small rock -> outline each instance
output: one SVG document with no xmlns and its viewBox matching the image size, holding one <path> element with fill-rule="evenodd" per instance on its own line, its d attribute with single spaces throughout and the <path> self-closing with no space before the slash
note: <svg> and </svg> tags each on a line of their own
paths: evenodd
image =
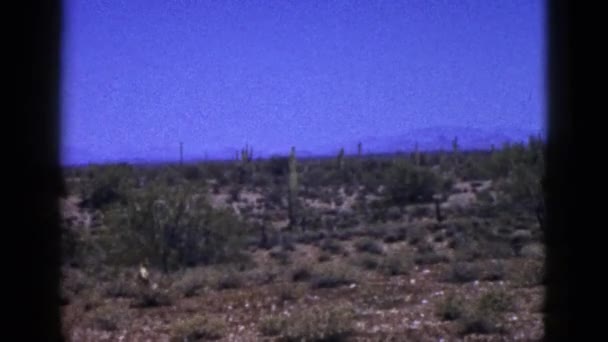
<svg viewBox="0 0 608 342">
<path fill-rule="evenodd" d="M 430 273 L 430 270 L 428 269 L 426 269 L 422 271 L 422 274 L 426 274 Z"/>
<path fill-rule="evenodd" d="M 415 284 L 415 279 L 410 279 L 410 284 L 413 285 Z"/>
<path fill-rule="evenodd" d="M 425 299 L 423 299 L 421 303 L 423 304 L 427 304 L 429 302 Z"/>
<path fill-rule="evenodd" d="M 479 281 L 477 280 L 474 281 L 474 286 L 478 286 L 479 285 Z"/>
<path fill-rule="evenodd" d="M 353 283 L 348 286 L 350 287 L 348 288 L 353 289 L 357 287 L 357 285 Z"/>
</svg>

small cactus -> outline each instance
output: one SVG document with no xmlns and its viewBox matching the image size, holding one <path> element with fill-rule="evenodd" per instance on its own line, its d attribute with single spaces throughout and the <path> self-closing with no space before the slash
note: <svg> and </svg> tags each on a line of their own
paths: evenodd
<svg viewBox="0 0 608 342">
<path fill-rule="evenodd" d="M 297 176 L 297 164 L 295 151 L 295 147 L 292 147 L 290 156 L 289 161 L 289 178 L 288 201 L 288 206 L 289 224 L 290 228 L 294 227 L 296 223 L 296 217 L 295 208 L 297 196 L 298 181 Z"/>
</svg>

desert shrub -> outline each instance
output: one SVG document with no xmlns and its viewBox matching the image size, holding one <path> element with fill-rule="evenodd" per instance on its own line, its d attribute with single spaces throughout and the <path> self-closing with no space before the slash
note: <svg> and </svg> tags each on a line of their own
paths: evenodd
<svg viewBox="0 0 608 342">
<path fill-rule="evenodd" d="M 391 207 L 389 207 L 386 212 L 386 217 L 388 220 L 395 221 L 401 219 L 402 215 L 401 210 L 399 207 L 393 206 Z"/>
<path fill-rule="evenodd" d="M 506 259 L 510 258 L 514 256 L 514 252 L 512 247 L 505 241 L 485 241 L 480 244 L 480 254 L 486 258 L 497 259 Z"/>
<path fill-rule="evenodd" d="M 324 252 L 323 252 L 319 254 L 317 260 L 321 263 L 326 262 L 330 260 L 331 260 L 331 254 Z"/>
<path fill-rule="evenodd" d="M 483 278 L 482 276 L 481 280 L 488 281 L 499 281 L 504 279 L 506 274 L 505 265 L 501 262 L 493 262 L 489 264 L 489 266 L 484 270 Z"/>
<path fill-rule="evenodd" d="M 204 271 L 199 268 L 194 269 L 186 270 L 172 285 L 173 290 L 185 297 L 191 297 L 196 295 L 198 291 L 204 288 L 206 284 L 206 275 Z"/>
<path fill-rule="evenodd" d="M 229 210 L 211 208 L 203 196 L 193 194 L 191 188 L 178 186 L 170 189 L 162 186 L 133 192 L 129 195 L 128 205 L 124 208 L 118 208 L 107 215 L 107 223 L 110 229 L 100 237 L 110 262 L 116 264 L 133 265 L 147 259 L 153 267 L 157 267 L 167 271 L 183 266 L 194 266 L 198 264 L 208 264 L 240 261 L 247 256 L 243 253 L 246 224 L 242 222 Z"/>
<path fill-rule="evenodd" d="M 465 310 L 465 302 L 463 298 L 457 296 L 452 293 L 450 293 L 441 301 L 437 304 L 436 311 L 438 315 L 442 320 L 446 320 L 450 321 L 459 319 L 464 316 Z"/>
<path fill-rule="evenodd" d="M 424 241 L 427 234 L 427 232 L 423 225 L 416 224 L 408 227 L 407 232 L 407 237 L 409 244 L 414 245 L 416 245 L 421 242 Z"/>
<path fill-rule="evenodd" d="M 460 335 L 479 334 L 493 334 L 498 333 L 503 331 L 498 324 L 498 320 L 496 316 L 489 316 L 484 312 L 477 310 L 472 310 L 466 313 L 461 319 L 459 323 L 460 327 L 459 331 Z"/>
<path fill-rule="evenodd" d="M 378 269 L 381 263 L 380 259 L 376 256 L 368 253 L 364 253 L 355 257 L 353 261 L 354 264 L 366 270 L 374 270 Z"/>
<path fill-rule="evenodd" d="M 417 265 L 429 265 L 441 263 L 445 263 L 449 261 L 449 257 L 444 254 L 432 250 L 427 251 L 417 254 L 414 258 L 414 263 Z"/>
<path fill-rule="evenodd" d="M 137 295 L 131 304 L 132 307 L 137 308 L 146 308 L 153 307 L 168 306 L 172 305 L 173 301 L 168 292 L 159 289 L 141 288 Z"/>
<path fill-rule="evenodd" d="M 400 227 L 396 228 L 392 228 L 387 231 L 383 239 L 385 243 L 393 243 L 406 240 L 407 234 L 407 228 L 405 227 Z"/>
<path fill-rule="evenodd" d="M 96 308 L 91 314 L 92 316 L 93 327 L 106 331 L 114 331 L 118 329 L 125 320 L 125 314 L 121 308 L 114 306 L 110 305 L 107 305 Z"/>
<path fill-rule="evenodd" d="M 281 340 L 286 341 L 345 341 L 354 331 L 354 311 L 350 305 L 343 304 L 329 307 L 312 307 L 296 312 L 292 315 L 286 318 L 284 324 L 278 324 L 282 329 L 281 336 Z"/>
<path fill-rule="evenodd" d="M 545 250 L 544 245 L 537 243 L 533 243 L 523 246 L 520 252 L 520 256 L 524 258 L 527 258 L 540 260 L 544 260 L 545 256 Z"/>
<path fill-rule="evenodd" d="M 332 254 L 338 254 L 342 253 L 344 249 L 343 248 L 341 244 L 337 241 L 329 238 L 324 240 L 323 241 L 320 246 L 320 249 L 325 252 L 328 252 Z"/>
<path fill-rule="evenodd" d="M 478 309 L 483 312 L 497 313 L 501 313 L 510 311 L 514 308 L 513 303 L 513 298 L 504 290 L 494 290 L 488 292 L 481 296 L 478 303 Z"/>
<path fill-rule="evenodd" d="M 263 336 L 269 337 L 276 336 L 280 335 L 286 328 L 287 323 L 286 318 L 281 316 L 275 315 L 269 315 L 271 316 L 266 316 L 262 318 L 258 324 L 258 328 Z"/>
<path fill-rule="evenodd" d="M 426 168 L 416 166 L 406 161 L 402 161 L 393 165 L 388 172 L 387 189 L 385 197 L 386 202 L 394 205 L 401 206 L 408 204 L 426 202 L 432 201 L 432 197 L 442 186 L 442 180 L 434 173 Z"/>
<path fill-rule="evenodd" d="M 451 265 L 445 280 L 449 282 L 460 283 L 465 283 L 480 279 L 481 269 L 477 266 L 473 264 L 469 263 L 460 262 L 456 262 Z"/>
<path fill-rule="evenodd" d="M 282 248 L 277 248 L 275 247 L 270 251 L 269 256 L 274 259 L 277 260 L 278 263 L 282 265 L 288 265 L 290 262 L 290 256 L 289 251 L 286 250 Z"/>
<path fill-rule="evenodd" d="M 244 281 L 243 277 L 240 273 L 233 270 L 224 270 L 216 279 L 214 286 L 216 290 L 235 289 L 239 288 L 244 285 Z"/>
<path fill-rule="evenodd" d="M 296 237 L 296 241 L 299 243 L 306 244 L 311 244 L 316 242 L 324 238 L 325 237 L 325 233 L 324 232 L 316 231 L 306 231 Z"/>
<path fill-rule="evenodd" d="M 526 287 L 532 287 L 537 286 L 543 284 L 544 280 L 544 265 L 542 261 L 536 260 L 526 260 L 522 263 L 514 266 L 507 270 L 507 278 L 513 282 L 515 286 Z"/>
<path fill-rule="evenodd" d="M 278 298 L 280 302 L 291 301 L 296 299 L 302 296 L 303 292 L 302 289 L 290 283 L 283 283 L 277 288 L 277 292 Z"/>
<path fill-rule="evenodd" d="M 295 282 L 306 281 L 310 279 L 312 275 L 310 268 L 306 265 L 301 264 L 294 267 L 294 268 L 291 273 L 291 280 Z"/>
<path fill-rule="evenodd" d="M 378 255 L 382 255 L 384 252 L 382 245 L 376 241 L 368 238 L 364 238 L 355 242 L 354 247 L 360 252 L 364 252 Z"/>
<path fill-rule="evenodd" d="M 356 272 L 347 264 L 339 264 L 335 262 L 333 263 L 325 263 L 317 266 L 312 274 L 310 281 L 312 288 L 316 289 L 323 288 L 333 288 L 351 284 L 355 282 L 356 276 Z"/>
<path fill-rule="evenodd" d="M 77 295 L 83 292 L 85 289 L 93 287 L 93 281 L 83 272 L 77 269 L 63 268 L 61 276 L 61 284 L 60 282 L 62 293 L 63 295 L 68 296 Z"/>
<path fill-rule="evenodd" d="M 218 340 L 225 336 L 227 329 L 223 319 L 218 317 L 206 316 L 199 314 L 172 324 L 170 333 L 172 341 L 176 342 L 187 341 L 212 340 Z"/>
<path fill-rule="evenodd" d="M 195 165 L 185 165 L 180 170 L 183 177 L 189 181 L 195 181 L 201 179 L 203 175 L 199 167 Z"/>
<path fill-rule="evenodd" d="M 474 307 L 466 311 L 461 320 L 460 325 L 460 335 L 477 334 L 487 334 L 504 333 L 504 329 L 501 325 L 501 314 L 512 309 L 512 298 L 503 290 L 489 292 L 485 294 L 479 299 Z"/>
<path fill-rule="evenodd" d="M 385 258 L 382 263 L 381 268 L 382 272 L 388 276 L 405 275 L 410 273 L 414 266 L 412 255 L 412 253 L 405 249 L 401 249 L 390 252 Z"/>
<path fill-rule="evenodd" d="M 105 288 L 105 295 L 112 297 L 134 298 L 139 294 L 140 290 L 134 279 L 130 279 L 125 274 L 120 274 L 117 278 L 109 283 Z"/>
</svg>

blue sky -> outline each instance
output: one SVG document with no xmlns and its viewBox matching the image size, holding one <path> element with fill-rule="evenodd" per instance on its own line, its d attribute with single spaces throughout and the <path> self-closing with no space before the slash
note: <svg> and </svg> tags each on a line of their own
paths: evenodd
<svg viewBox="0 0 608 342">
<path fill-rule="evenodd" d="M 72 0 L 66 0 L 63 52 L 62 109 L 63 116 L 63 163 L 127 159 L 150 160 L 176 158 L 183 140 L 186 158 L 199 158 L 206 154 L 232 156 L 232 151 L 248 143 L 259 153 L 287 151 L 293 145 L 300 150 L 319 152 L 360 140 L 390 138 L 435 127 L 465 127 L 492 132 L 538 132 L 544 126 L 544 1 L 486 1 L 320 1 Z"/>
</svg>

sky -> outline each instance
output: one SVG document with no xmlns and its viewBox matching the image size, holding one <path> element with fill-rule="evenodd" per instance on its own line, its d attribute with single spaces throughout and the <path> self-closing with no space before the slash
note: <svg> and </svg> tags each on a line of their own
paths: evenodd
<svg viewBox="0 0 608 342">
<path fill-rule="evenodd" d="M 386 138 L 399 144 L 398 137 L 405 135 L 414 140 L 428 138 L 428 133 L 456 127 L 464 139 L 468 129 L 481 130 L 492 136 L 542 131 L 545 121 L 545 17 L 543 1 L 527 0 L 490 1 L 482 0 L 355 1 L 186 0 L 65 0 L 62 57 L 62 159 L 65 164 L 130 159 L 145 160 L 178 159 L 180 141 L 184 144 L 184 158 L 232 157 L 235 150 L 249 144 L 258 155 L 288 152 L 291 146 L 312 153 L 338 149 L 346 143 L 356 150 L 356 142 L 377 141 Z"/>
</svg>

